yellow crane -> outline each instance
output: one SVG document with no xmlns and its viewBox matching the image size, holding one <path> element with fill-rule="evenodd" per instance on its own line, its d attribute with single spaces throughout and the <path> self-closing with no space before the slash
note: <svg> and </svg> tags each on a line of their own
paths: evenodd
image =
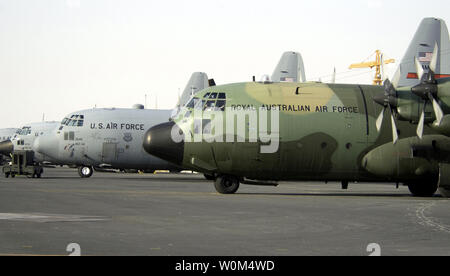
<svg viewBox="0 0 450 276">
<path fill-rule="evenodd" d="M 376 71 L 375 76 L 373 81 L 373 85 L 382 85 L 383 79 L 382 80 L 381 70 L 382 64 L 388 64 L 393 63 L 396 61 L 393 59 L 383 60 L 381 51 L 380 50 L 376 50 L 375 52 L 376 60 L 367 62 L 359 63 L 354 64 L 350 65 L 349 69 L 360 68 L 376 68 Z"/>
</svg>

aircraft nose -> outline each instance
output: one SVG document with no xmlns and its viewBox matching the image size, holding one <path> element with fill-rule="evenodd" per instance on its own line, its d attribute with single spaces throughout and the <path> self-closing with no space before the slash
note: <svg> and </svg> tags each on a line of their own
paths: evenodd
<svg viewBox="0 0 450 276">
<path fill-rule="evenodd" d="M 0 143 L 0 154 L 3 155 L 9 155 L 13 152 L 14 148 L 13 144 L 11 140 L 7 140 Z"/>
<path fill-rule="evenodd" d="M 52 135 L 43 135 L 45 136 L 40 136 L 36 138 L 33 144 L 32 149 L 33 151 L 55 158 L 57 158 L 58 143 L 58 139 Z"/>
<path fill-rule="evenodd" d="M 144 138 L 143 146 L 146 152 L 150 154 L 175 164 L 180 165 L 182 164 L 184 155 L 184 133 L 173 121 L 165 123 L 153 127 L 148 130 L 145 135 Z"/>
</svg>

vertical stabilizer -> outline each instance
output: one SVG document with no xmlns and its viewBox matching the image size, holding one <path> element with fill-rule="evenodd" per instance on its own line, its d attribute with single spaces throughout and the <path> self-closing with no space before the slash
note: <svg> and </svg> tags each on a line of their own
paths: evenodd
<svg viewBox="0 0 450 276">
<path fill-rule="evenodd" d="M 432 59 L 433 53 L 436 43 L 439 49 L 436 64 L 436 78 L 450 77 L 450 54 L 449 33 L 445 21 L 441 19 L 433 18 L 424 18 L 420 24 L 397 70 L 397 75 L 400 71 L 400 76 L 398 86 L 413 86 L 420 83 L 415 66 L 415 57 L 424 66 L 429 66 Z"/>
<path fill-rule="evenodd" d="M 214 80 L 209 80 L 207 74 L 203 72 L 194 72 L 192 75 L 181 96 L 179 95 L 178 103 L 177 104 L 173 111 L 171 116 L 172 118 L 176 116 L 180 110 L 180 108 L 186 104 L 192 96 L 199 92 L 200 91 L 210 86 L 210 84 L 215 84 Z"/>
<path fill-rule="evenodd" d="M 306 80 L 303 60 L 301 54 L 296 52 L 285 52 L 282 56 L 275 70 L 272 75 L 271 80 L 274 82 L 305 82 Z"/>
<path fill-rule="evenodd" d="M 209 82 L 207 74 L 203 72 L 196 72 L 194 73 L 193 73 L 180 98 L 180 100 L 177 106 L 184 106 L 190 98 L 198 92 L 208 87 L 209 87 Z"/>
</svg>

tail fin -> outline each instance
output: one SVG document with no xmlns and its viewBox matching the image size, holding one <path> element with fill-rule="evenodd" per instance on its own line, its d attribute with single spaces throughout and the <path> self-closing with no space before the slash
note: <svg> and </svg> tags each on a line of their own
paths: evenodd
<svg viewBox="0 0 450 276">
<path fill-rule="evenodd" d="M 210 86 L 215 85 L 215 83 L 213 79 L 209 80 L 207 74 L 203 72 L 194 72 L 192 75 L 181 96 L 179 94 L 178 98 L 179 96 L 178 102 L 176 106 L 172 111 L 171 118 L 174 118 L 179 112 L 182 106 L 183 106 L 188 102 L 190 98 L 198 92 Z"/>
<path fill-rule="evenodd" d="M 301 54 L 296 52 L 285 52 L 282 56 L 271 78 L 272 82 L 305 82 L 306 80 L 303 60 Z"/>
<path fill-rule="evenodd" d="M 184 106 L 190 98 L 198 92 L 208 87 L 209 87 L 209 80 L 207 74 L 203 72 L 194 72 L 191 77 L 183 92 L 177 105 L 178 106 Z"/>
<path fill-rule="evenodd" d="M 435 45 L 438 44 L 438 56 L 435 73 L 437 78 L 446 77 L 450 77 L 450 60 L 449 58 L 450 52 L 449 33 L 445 21 L 441 19 L 433 18 L 424 18 L 420 24 L 397 70 L 396 74 L 400 74 L 398 86 L 413 86 L 419 84 L 420 82 L 416 72 L 415 63 L 415 57 L 425 66 L 429 66 Z"/>
</svg>

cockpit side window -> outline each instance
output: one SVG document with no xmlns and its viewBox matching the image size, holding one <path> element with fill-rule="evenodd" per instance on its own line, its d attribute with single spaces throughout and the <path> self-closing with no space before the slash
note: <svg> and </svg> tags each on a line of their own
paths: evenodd
<svg viewBox="0 0 450 276">
<path fill-rule="evenodd" d="M 224 100 L 217 100 L 215 108 L 215 111 L 225 111 L 226 101 Z"/>
<path fill-rule="evenodd" d="M 194 108 L 194 106 L 196 102 L 197 101 L 200 99 L 193 97 L 195 98 L 192 98 L 186 106 L 188 108 Z"/>
<path fill-rule="evenodd" d="M 82 127 L 84 124 L 84 115 L 71 115 L 70 118 L 64 118 L 61 123 L 61 125 L 78 127 Z"/>
</svg>

